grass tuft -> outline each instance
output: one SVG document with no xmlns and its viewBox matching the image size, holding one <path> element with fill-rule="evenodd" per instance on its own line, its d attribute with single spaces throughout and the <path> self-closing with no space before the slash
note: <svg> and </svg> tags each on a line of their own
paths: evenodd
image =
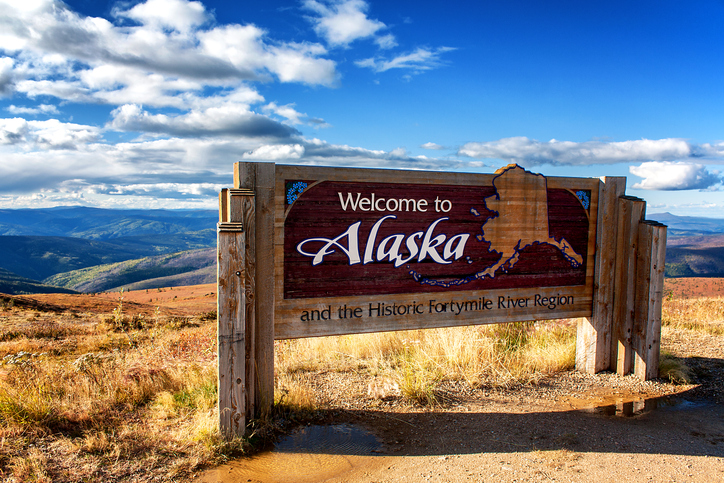
<svg viewBox="0 0 724 483">
<path fill-rule="evenodd" d="M 691 384 L 691 374 L 689 368 L 682 360 L 666 350 L 661 350 L 659 364 L 659 378 L 670 380 L 669 381 L 674 384 Z"/>
</svg>

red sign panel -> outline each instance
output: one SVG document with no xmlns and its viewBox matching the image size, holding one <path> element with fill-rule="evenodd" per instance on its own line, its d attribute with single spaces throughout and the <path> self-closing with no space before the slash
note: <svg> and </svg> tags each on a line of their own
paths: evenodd
<svg viewBox="0 0 724 483">
<path fill-rule="evenodd" d="M 284 231 L 283 299 L 301 299 L 325 297 L 506 289 L 514 288 L 579 286 L 586 284 L 591 236 L 590 189 L 573 189 L 548 186 L 546 178 L 513 166 L 497 174 L 490 186 L 462 186 L 434 184 L 375 183 L 286 179 Z"/>
</svg>

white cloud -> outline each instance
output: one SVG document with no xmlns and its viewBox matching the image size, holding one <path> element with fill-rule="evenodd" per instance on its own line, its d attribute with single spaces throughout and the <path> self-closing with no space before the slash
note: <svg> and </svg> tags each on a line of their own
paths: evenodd
<svg viewBox="0 0 724 483">
<path fill-rule="evenodd" d="M 226 185 L 219 183 L 161 183 L 142 183 L 120 184 L 100 184 L 83 186 L 83 191 L 92 194 L 101 194 L 125 196 L 131 195 L 138 196 L 150 196 L 164 198 L 172 198 L 207 197 L 216 195 Z"/>
<path fill-rule="evenodd" d="M 43 114 L 58 114 L 59 112 L 55 105 L 45 104 L 41 104 L 36 107 L 28 107 L 11 105 L 6 108 L 7 111 L 13 114 L 28 114 L 32 115 Z"/>
<path fill-rule="evenodd" d="M 127 11 L 119 11 L 117 16 L 124 16 L 137 21 L 142 24 L 155 27 L 161 30 L 165 28 L 173 29 L 179 32 L 186 32 L 207 22 L 209 18 L 204 6 L 199 2 L 193 1 L 189 2 L 181 0 L 148 0 L 144 3 L 139 3 Z"/>
<path fill-rule="evenodd" d="M 100 135 L 100 130 L 95 127 L 61 122 L 55 119 L 43 121 L 27 121 L 21 118 L 13 118 L 11 119 L 0 119 L 0 145 L 19 145 L 24 149 L 30 149 L 75 150 L 80 145 L 96 141 Z"/>
<path fill-rule="evenodd" d="M 710 189 L 716 185 L 722 183 L 722 176 L 717 173 L 710 173 L 704 165 L 684 162 L 647 162 L 637 166 L 631 166 L 629 169 L 632 174 L 645 179 L 633 185 L 633 189 L 659 190 L 701 190 Z"/>
<path fill-rule="evenodd" d="M 423 143 L 420 147 L 424 149 L 435 150 L 441 150 L 445 149 L 445 147 L 435 143 L 431 142 Z"/>
<path fill-rule="evenodd" d="M 392 34 L 388 34 L 380 36 L 375 39 L 375 43 L 382 49 L 390 49 L 396 47 L 398 44 L 395 38 Z"/>
<path fill-rule="evenodd" d="M 297 160 L 301 158 L 305 152 L 305 147 L 299 144 L 295 144 L 293 145 L 264 145 L 250 152 L 246 153 L 242 156 L 243 159 L 252 160 L 272 161 Z"/>
<path fill-rule="evenodd" d="M 484 143 L 475 142 L 467 143 L 458 150 L 458 155 L 476 158 L 499 159 L 527 166 L 549 163 L 555 165 L 586 165 L 598 163 L 611 163 L 677 160 L 697 155 L 693 147 L 685 140 L 673 138 L 656 140 L 640 140 L 617 142 L 590 141 L 586 142 L 572 142 L 552 140 L 547 142 L 542 142 L 524 137 L 512 137 Z"/>
<path fill-rule="evenodd" d="M 697 150 L 697 154 L 702 157 L 707 158 L 719 159 L 724 158 L 724 142 L 720 142 L 716 143 L 705 143 L 699 146 Z"/>
<path fill-rule="evenodd" d="M 303 124 L 301 119 L 307 115 L 300 113 L 294 109 L 294 104 L 289 104 L 282 106 L 277 105 L 275 102 L 272 102 L 262 108 L 265 113 L 274 114 L 286 118 L 288 124 L 295 125 Z"/>
<path fill-rule="evenodd" d="M 137 76 L 153 74 L 175 80 L 198 81 L 211 85 L 232 85 L 244 80 L 256 80 L 274 75 L 282 82 L 330 85 L 337 80 L 335 62 L 319 57 L 326 54 L 324 47 L 317 44 L 302 44 L 267 41 L 264 31 L 252 25 L 232 25 L 210 26 L 213 19 L 199 2 L 180 0 L 150 0 L 136 5 L 129 10 L 115 9 L 116 18 L 132 18 L 138 25 L 116 25 L 103 18 L 81 17 L 62 3 L 52 0 L 37 0 L 32 8 L 18 8 L 17 2 L 0 1 L 0 50 L 12 54 L 21 52 L 26 61 L 26 81 L 56 83 L 56 75 L 63 71 L 60 81 L 75 86 L 74 96 L 63 95 L 64 89 L 45 86 L 45 93 L 58 96 L 62 99 L 77 100 L 79 90 L 88 89 L 92 95 L 94 90 L 90 77 L 83 72 L 105 66 L 138 70 Z M 0 67 L 0 88 L 7 90 L 9 84 L 7 60 Z M 120 79 L 116 87 L 130 87 Z M 25 85 L 26 92 L 33 92 L 33 85 Z"/>
<path fill-rule="evenodd" d="M 366 13 L 369 7 L 365 1 L 359 0 L 349 0 L 325 1 L 307 0 L 303 2 L 306 8 L 316 13 L 318 17 L 310 18 L 314 24 L 315 32 L 326 40 L 329 45 L 346 47 L 355 40 L 372 37 L 379 31 L 387 27 L 382 22 L 368 18 Z M 377 39 L 379 45 L 391 46 L 395 43 L 394 38 L 390 33 Z"/>
<path fill-rule="evenodd" d="M 315 57 L 327 52 L 315 44 L 299 43 L 291 43 L 284 46 L 268 48 L 269 54 L 265 65 L 267 69 L 276 74 L 282 82 L 302 82 L 302 83 L 332 86 L 338 81 L 335 64 L 330 60 Z"/>
<path fill-rule="evenodd" d="M 25 119 L 19 118 L 14 118 L 10 119 L 0 119 L 0 145 L 9 145 L 27 142 L 27 136 L 30 130 L 29 123 Z"/>
<path fill-rule="evenodd" d="M 308 125 L 317 128 L 322 128 L 329 127 L 331 126 L 322 119 L 316 118 L 311 118 L 306 114 L 298 112 L 294 108 L 294 104 L 289 104 L 281 106 L 274 102 L 272 102 L 262 107 L 263 112 L 268 115 L 275 115 L 287 119 L 282 123 L 289 125 Z"/>
<path fill-rule="evenodd" d="M 297 133 L 294 129 L 267 117 L 250 111 L 245 106 L 228 103 L 200 110 L 192 110 L 187 113 L 180 115 L 151 114 L 137 105 L 124 105 L 114 110 L 112 114 L 113 118 L 108 126 L 119 131 L 126 131 L 185 137 L 221 136 L 230 135 L 241 136 L 249 138 L 270 138 L 285 139 Z"/>
<path fill-rule="evenodd" d="M 400 55 L 388 60 L 378 57 L 365 59 L 355 62 L 356 66 L 369 68 L 376 72 L 382 72 L 393 69 L 408 69 L 414 72 L 420 72 L 429 70 L 445 65 L 441 58 L 441 54 L 455 50 L 454 48 L 446 47 L 441 47 L 434 49 L 419 47 L 412 52 Z"/>
</svg>

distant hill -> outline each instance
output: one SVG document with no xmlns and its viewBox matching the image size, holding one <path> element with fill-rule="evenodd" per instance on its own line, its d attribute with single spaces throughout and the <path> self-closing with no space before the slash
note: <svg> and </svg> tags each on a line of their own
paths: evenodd
<svg viewBox="0 0 724 483">
<path fill-rule="evenodd" d="M 650 220 L 655 220 L 667 225 L 667 239 L 683 236 L 711 235 L 713 234 L 724 233 L 724 219 L 697 217 L 679 216 L 668 213 L 658 213 L 654 214 L 647 214 L 646 218 Z"/>
<path fill-rule="evenodd" d="M 168 263 L 164 257 L 153 258 L 162 255 L 216 247 L 216 210 L 121 210 L 80 207 L 59 207 L 47 209 L 0 210 L 0 268 L 33 285 L 41 292 L 46 287 L 41 281 L 57 275 L 84 269 L 89 273 L 104 274 L 104 270 L 95 267 L 151 257 L 160 266 L 154 269 L 145 261 L 134 275 L 117 270 L 97 283 L 85 282 L 88 290 L 98 291 L 100 287 L 118 286 L 142 281 L 144 276 L 150 279 L 179 276 L 172 280 L 158 281 L 170 285 L 184 279 L 183 273 L 205 268 L 204 263 L 182 267 Z M 195 279 L 208 280 L 208 276 L 197 275 Z M 67 290 L 73 283 L 64 281 Z M 13 279 L 14 286 L 21 282 Z"/>
<path fill-rule="evenodd" d="M 0 293 L 12 295 L 23 294 L 48 293 L 78 293 L 70 289 L 52 286 L 44 284 L 36 280 L 27 279 L 7 270 L 0 268 Z"/>
<path fill-rule="evenodd" d="M 668 239 L 666 254 L 665 274 L 669 277 L 685 277 L 696 276 L 719 277 L 724 276 L 724 233 L 715 235 L 701 235 Z"/>
<path fill-rule="evenodd" d="M 65 237 L 13 236 L 0 236 L 0 267 L 27 278 L 42 280 L 58 273 L 149 256 L 193 249 L 209 247 L 211 240 L 215 238 L 215 232 L 210 230 L 200 232 L 174 235 L 153 235 L 117 238 L 112 240 L 104 241 Z"/>
<path fill-rule="evenodd" d="M 216 249 L 208 248 L 142 258 L 84 268 L 54 275 L 44 280 L 47 284 L 71 289 L 82 292 L 98 292 L 121 288 L 138 289 L 187 285 L 216 282 Z"/>
<path fill-rule="evenodd" d="M 126 210 L 83 207 L 59 207 L 46 209 L 30 209 L 0 210 L 0 236 L 58 236 L 80 238 L 91 240 L 106 240 L 124 237 L 136 236 L 180 234 L 208 230 L 214 230 L 218 219 L 218 212 L 214 210 Z"/>
</svg>

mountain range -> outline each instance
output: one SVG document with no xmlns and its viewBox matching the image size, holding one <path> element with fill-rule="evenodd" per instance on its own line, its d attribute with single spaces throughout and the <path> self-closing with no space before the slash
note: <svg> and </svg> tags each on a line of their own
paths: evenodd
<svg viewBox="0 0 724 483">
<path fill-rule="evenodd" d="M 143 289 L 216 282 L 216 224 L 218 216 L 216 210 L 118 210 L 82 207 L 59 207 L 47 209 L 0 210 L 0 293 L 63 292 L 95 292 L 120 289 Z M 675 216 L 669 213 L 658 213 L 646 217 L 668 225 L 666 276 L 724 276 L 724 219 Z"/>
<path fill-rule="evenodd" d="M 217 210 L 117 210 L 82 207 L 59 207 L 47 209 L 0 210 L 0 287 L 5 287 L 8 293 L 22 293 L 42 291 L 76 291 L 93 292 L 114 289 L 153 280 L 161 286 L 172 286 L 193 283 L 209 283 L 215 281 L 215 258 Z"/>
</svg>

